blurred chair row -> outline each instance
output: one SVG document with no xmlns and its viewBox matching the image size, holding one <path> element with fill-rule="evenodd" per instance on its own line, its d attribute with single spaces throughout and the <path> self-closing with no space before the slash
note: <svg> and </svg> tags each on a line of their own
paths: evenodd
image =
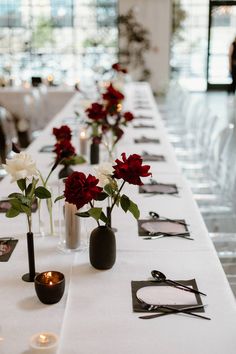
<svg viewBox="0 0 236 354">
<path fill-rule="evenodd" d="M 66 90 L 52 89 L 50 92 L 47 87 L 42 86 L 37 88 L 33 88 L 29 90 L 21 89 L 9 89 L 4 88 L 0 90 L 0 179 L 5 175 L 5 172 L 1 166 L 1 164 L 5 162 L 6 157 L 9 156 L 13 142 L 18 144 L 20 148 L 26 148 L 29 144 L 45 127 L 53 116 L 54 116 L 74 94 L 73 90 Z"/>
<path fill-rule="evenodd" d="M 165 104 L 160 108 L 172 143 L 183 172 L 190 184 L 195 199 L 198 205 L 218 254 L 221 259 L 228 259 L 236 261 L 236 127 L 234 123 L 225 118 L 216 115 L 211 112 L 203 98 L 200 99 L 185 90 L 176 82 L 171 84 L 165 100 Z M 235 272 L 233 277 L 236 281 L 236 266 L 234 266 Z"/>
</svg>

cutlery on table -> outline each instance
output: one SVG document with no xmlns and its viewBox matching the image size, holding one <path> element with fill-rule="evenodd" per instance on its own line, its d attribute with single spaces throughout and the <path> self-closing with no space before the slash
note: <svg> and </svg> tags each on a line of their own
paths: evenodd
<svg viewBox="0 0 236 354">
<path fill-rule="evenodd" d="M 153 211 L 150 211 L 149 214 L 152 219 L 166 220 L 167 221 L 178 224 L 186 226 L 190 226 L 186 223 L 185 222 L 185 221 L 178 220 L 174 220 L 166 217 L 161 216 L 157 213 Z"/>
<path fill-rule="evenodd" d="M 166 282 L 166 283 L 171 285 L 179 289 L 186 291 L 193 292 L 193 293 L 206 296 L 206 294 L 199 291 L 198 290 L 185 285 L 179 282 L 171 280 L 166 278 L 165 274 L 157 270 L 152 270 L 151 273 L 152 277 L 158 282 Z"/>
<path fill-rule="evenodd" d="M 196 317 L 208 320 L 212 320 L 209 317 L 193 313 L 191 310 L 195 310 L 204 308 L 205 305 L 200 305 L 184 307 L 180 309 L 177 309 L 173 307 L 164 305 L 150 305 L 150 307 L 151 307 L 149 311 L 154 310 L 168 310 L 161 313 L 148 315 L 139 316 L 140 319 L 151 319 L 161 317 L 166 315 L 182 313 L 190 315 Z"/>
</svg>

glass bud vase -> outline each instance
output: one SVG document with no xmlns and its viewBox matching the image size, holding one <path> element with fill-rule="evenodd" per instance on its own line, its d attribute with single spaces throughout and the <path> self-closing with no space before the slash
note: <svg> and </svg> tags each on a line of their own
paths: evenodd
<svg viewBox="0 0 236 354">
<path fill-rule="evenodd" d="M 47 198 L 49 199 L 43 199 L 39 200 L 38 210 L 39 228 L 39 235 L 42 236 L 53 236 L 54 234 L 54 228 L 53 209 L 53 203 L 52 198 Z"/>
<path fill-rule="evenodd" d="M 116 240 L 115 235 L 112 229 L 107 226 L 99 226 L 91 232 L 89 246 L 89 252 L 90 262 L 93 267 L 97 269 L 103 270 L 112 268 L 115 262 L 116 258 Z"/>
<path fill-rule="evenodd" d="M 81 225 L 81 219 L 76 214 L 78 210 L 75 205 L 67 202 L 63 203 L 65 204 L 60 203 L 61 215 L 61 220 L 60 241 L 58 247 L 60 250 L 66 253 L 74 252 L 83 250 L 85 247 L 82 236 Z"/>
</svg>

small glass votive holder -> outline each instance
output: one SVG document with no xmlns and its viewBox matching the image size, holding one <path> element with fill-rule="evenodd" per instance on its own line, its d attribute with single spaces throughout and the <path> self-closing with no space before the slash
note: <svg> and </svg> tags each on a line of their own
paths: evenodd
<svg viewBox="0 0 236 354">
<path fill-rule="evenodd" d="M 64 275 L 60 272 L 56 271 L 46 271 L 44 272 L 39 274 L 35 277 L 34 281 L 36 293 L 40 301 L 45 304 L 54 304 L 60 301 L 64 293 L 65 285 L 65 279 Z"/>
<path fill-rule="evenodd" d="M 38 333 L 34 335 L 30 338 L 30 353 L 35 354 L 56 354 L 58 346 L 58 337 L 56 334 L 49 332 L 41 332 L 43 333 Z"/>
</svg>

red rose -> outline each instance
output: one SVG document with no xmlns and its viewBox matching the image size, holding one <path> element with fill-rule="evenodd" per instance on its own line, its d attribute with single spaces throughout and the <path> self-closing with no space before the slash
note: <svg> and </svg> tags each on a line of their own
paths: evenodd
<svg viewBox="0 0 236 354">
<path fill-rule="evenodd" d="M 56 153 L 57 157 L 57 161 L 62 160 L 62 159 L 72 157 L 74 154 L 75 156 L 75 149 L 71 143 L 70 141 L 66 140 L 62 140 L 55 144 L 54 149 L 53 151 Z"/>
<path fill-rule="evenodd" d="M 126 122 L 131 121 L 135 118 L 134 117 L 132 113 L 130 112 L 125 112 L 123 116 L 124 116 Z"/>
<path fill-rule="evenodd" d="M 110 102 L 118 103 L 124 99 L 124 95 L 119 91 L 114 88 L 112 84 L 110 84 L 107 89 L 107 90 L 103 95 L 103 99 Z"/>
<path fill-rule="evenodd" d="M 66 180 L 65 185 L 65 189 L 64 193 L 65 199 L 68 202 L 76 205 L 78 210 L 86 204 L 97 198 L 98 195 L 102 192 L 102 188 L 97 186 L 99 180 L 95 177 L 89 174 L 87 178 L 83 172 L 73 172 Z"/>
<path fill-rule="evenodd" d="M 102 104 L 96 103 L 94 103 L 85 111 L 90 119 L 92 119 L 96 121 L 100 120 L 104 120 L 106 117 L 107 113 Z"/>
<path fill-rule="evenodd" d="M 122 153 L 122 161 L 118 159 L 115 160 L 116 164 L 117 165 L 113 166 L 113 167 L 115 171 L 113 175 L 113 176 L 118 179 L 122 179 L 127 182 L 131 184 L 138 185 L 143 185 L 142 181 L 141 181 L 140 177 L 146 177 L 151 175 L 149 171 L 150 167 L 149 165 L 142 165 L 143 160 L 142 159 L 140 155 L 134 154 L 130 155 L 127 159 L 125 153 Z"/>
<path fill-rule="evenodd" d="M 119 63 L 115 63 L 112 65 L 112 69 L 118 72 L 123 72 L 121 73 L 127 74 L 127 69 L 126 68 L 122 68 L 122 67 Z"/>
<path fill-rule="evenodd" d="M 67 125 L 63 125 L 59 128 L 53 128 L 53 135 L 55 135 L 57 141 L 66 140 L 71 140 L 72 135 L 71 130 Z"/>
</svg>

